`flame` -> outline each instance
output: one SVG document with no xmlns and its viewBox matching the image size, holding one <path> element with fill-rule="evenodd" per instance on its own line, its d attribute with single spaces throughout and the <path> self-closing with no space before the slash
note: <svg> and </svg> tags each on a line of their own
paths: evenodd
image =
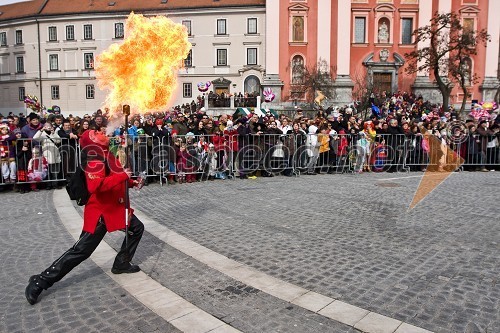
<svg viewBox="0 0 500 333">
<path fill-rule="evenodd" d="M 133 112 L 140 113 L 161 109 L 167 106 L 177 86 L 177 70 L 181 68 L 183 64 L 182 60 L 186 58 L 191 48 L 186 28 L 182 25 L 176 23 L 164 16 L 159 16 L 147 18 L 142 15 L 137 15 L 132 12 L 127 19 L 125 27 L 126 35 L 122 44 L 113 44 L 105 51 L 96 58 L 95 70 L 99 88 L 103 90 L 109 90 L 105 103 L 112 110 L 120 110 L 122 105 L 128 104 Z"/>
</svg>

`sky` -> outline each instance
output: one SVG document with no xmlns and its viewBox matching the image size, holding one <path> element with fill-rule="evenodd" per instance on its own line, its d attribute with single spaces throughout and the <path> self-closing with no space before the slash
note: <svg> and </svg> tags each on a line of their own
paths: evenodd
<svg viewBox="0 0 500 333">
<path fill-rule="evenodd" d="M 26 0 L 0 0 L 0 5 L 4 5 L 14 3 L 28 1 Z"/>
</svg>

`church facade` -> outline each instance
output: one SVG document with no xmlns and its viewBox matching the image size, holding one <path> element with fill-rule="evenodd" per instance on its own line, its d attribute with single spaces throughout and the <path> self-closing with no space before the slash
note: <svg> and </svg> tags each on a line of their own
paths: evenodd
<svg viewBox="0 0 500 333">
<path fill-rule="evenodd" d="M 436 102 L 442 101 L 441 96 L 432 76 L 424 72 L 408 75 L 405 71 L 408 65 L 404 55 L 425 45 L 416 43 L 412 32 L 419 27 L 428 25 L 434 13 L 458 13 L 463 26 L 476 30 L 486 29 L 491 36 L 491 42 L 477 48 L 477 54 L 469 58 L 465 62 L 471 74 L 475 73 L 479 79 L 477 84 L 470 84 L 470 95 L 467 100 L 493 100 L 499 83 L 499 55 L 500 21 L 497 17 L 500 12 L 500 1 L 492 0 L 307 0 L 268 0 L 266 4 L 266 16 L 274 19 L 267 21 L 266 36 L 266 77 L 263 85 L 280 93 L 280 104 L 290 106 L 307 99 L 298 83 L 303 79 L 300 69 L 306 67 L 311 71 L 330 71 L 333 78 L 332 84 L 336 104 L 346 104 L 359 98 L 368 84 L 374 94 L 385 92 L 412 91 Z M 460 88 L 454 87 L 450 102 L 458 105 L 465 97 Z"/>
</svg>

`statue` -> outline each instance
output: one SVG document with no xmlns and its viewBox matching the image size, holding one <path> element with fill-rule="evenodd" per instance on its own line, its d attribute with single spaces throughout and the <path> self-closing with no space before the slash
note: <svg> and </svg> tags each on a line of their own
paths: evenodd
<svg viewBox="0 0 500 333">
<path fill-rule="evenodd" d="M 389 41 L 389 36 L 388 27 L 384 20 L 380 26 L 378 32 L 378 37 L 379 43 L 388 43 Z"/>
<path fill-rule="evenodd" d="M 303 83 L 304 69 L 304 65 L 302 57 L 298 56 L 295 56 L 292 62 L 292 84 L 301 84 Z"/>
<path fill-rule="evenodd" d="M 461 69 L 462 71 L 465 84 L 466 85 L 471 85 L 471 72 L 469 64 L 467 60 L 465 60 L 461 65 Z"/>
</svg>

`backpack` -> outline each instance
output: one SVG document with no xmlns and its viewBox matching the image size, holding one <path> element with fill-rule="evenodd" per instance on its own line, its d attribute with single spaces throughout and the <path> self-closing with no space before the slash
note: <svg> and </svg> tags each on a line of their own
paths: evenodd
<svg viewBox="0 0 500 333">
<path fill-rule="evenodd" d="M 82 206 L 86 205 L 90 197 L 90 194 L 87 187 L 86 180 L 85 172 L 82 167 L 77 167 L 76 172 L 72 174 L 66 186 L 67 191 L 71 200 L 75 200 L 77 205 Z"/>
<path fill-rule="evenodd" d="M 83 150 L 81 153 L 81 165 L 77 167 L 75 173 L 72 174 L 68 181 L 66 185 L 66 189 L 71 200 L 75 200 L 78 206 L 82 206 L 86 205 L 91 195 L 88 190 L 86 182 L 86 177 L 85 173 L 84 168 L 87 163 L 87 156 Z M 105 170 L 107 176 L 110 172 L 108 163 L 104 160 L 106 170 Z"/>
</svg>

